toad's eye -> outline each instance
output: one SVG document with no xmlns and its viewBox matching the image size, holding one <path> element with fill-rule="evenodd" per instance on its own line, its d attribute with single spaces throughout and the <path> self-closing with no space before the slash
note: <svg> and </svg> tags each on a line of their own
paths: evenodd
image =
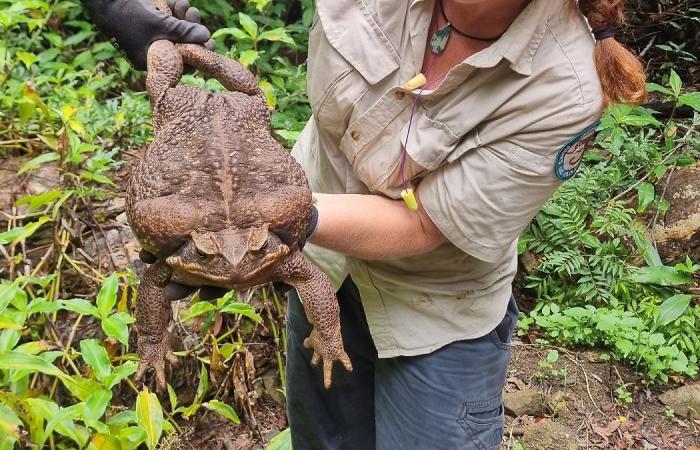
<svg viewBox="0 0 700 450">
<path fill-rule="evenodd" d="M 209 255 L 205 253 L 198 249 L 196 249 L 196 251 L 197 257 L 199 261 L 204 262 L 209 261 L 212 257 L 212 255 Z"/>
</svg>

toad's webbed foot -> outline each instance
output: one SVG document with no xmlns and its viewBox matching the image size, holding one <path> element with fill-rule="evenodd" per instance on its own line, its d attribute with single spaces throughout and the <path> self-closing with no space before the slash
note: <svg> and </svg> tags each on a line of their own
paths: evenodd
<svg viewBox="0 0 700 450">
<path fill-rule="evenodd" d="M 137 382 L 141 381 L 148 370 L 152 369 L 155 374 L 157 392 L 162 393 L 166 388 L 165 363 L 166 359 L 173 366 L 177 365 L 178 361 L 176 356 L 172 352 L 170 344 L 170 334 L 166 331 L 160 340 L 156 339 L 152 339 L 152 336 L 139 336 L 138 343 L 138 350 L 141 360 L 139 364 L 135 378 Z"/>
<path fill-rule="evenodd" d="M 313 350 L 312 362 L 314 366 L 323 360 L 324 387 L 329 390 L 332 380 L 332 369 L 335 361 L 340 361 L 347 371 L 352 371 L 352 365 L 343 345 L 339 315 L 339 308 L 334 289 L 326 275 L 302 256 L 300 251 L 290 256 L 281 269 L 282 280 L 296 288 L 305 310 L 307 318 L 313 328 L 310 335 L 304 342 L 305 347 Z"/>
<path fill-rule="evenodd" d="M 313 354 L 311 362 L 312 366 L 317 366 L 319 362 L 323 361 L 324 388 L 328 389 L 331 387 L 332 379 L 332 369 L 334 361 L 340 361 L 347 371 L 352 371 L 352 365 L 350 360 L 344 349 L 340 329 L 340 325 L 333 330 L 333 335 L 326 336 L 319 332 L 318 328 L 314 327 L 311 332 L 309 337 L 305 339 L 303 344 L 305 348 L 313 350 Z"/>
</svg>

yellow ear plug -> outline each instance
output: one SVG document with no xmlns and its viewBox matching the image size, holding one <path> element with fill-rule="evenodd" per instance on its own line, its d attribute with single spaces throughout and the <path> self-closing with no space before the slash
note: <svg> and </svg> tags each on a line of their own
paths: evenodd
<svg viewBox="0 0 700 450">
<path fill-rule="evenodd" d="M 412 188 L 408 188 L 401 191 L 401 196 L 409 209 L 409 210 L 413 211 L 417 211 L 418 207 L 417 200 L 414 194 L 414 190 Z"/>
<path fill-rule="evenodd" d="M 423 86 L 428 82 L 424 74 L 419 73 L 404 84 L 403 87 L 405 90 L 410 91 L 419 88 Z"/>
</svg>

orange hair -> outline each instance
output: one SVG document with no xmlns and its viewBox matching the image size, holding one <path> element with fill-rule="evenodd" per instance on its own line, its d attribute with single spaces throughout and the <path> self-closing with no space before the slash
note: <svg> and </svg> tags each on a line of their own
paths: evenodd
<svg viewBox="0 0 700 450">
<path fill-rule="evenodd" d="M 594 53 L 594 60 L 601 83 L 604 97 L 604 106 L 619 102 L 637 105 L 642 103 L 646 98 L 646 77 L 644 67 L 641 61 L 624 46 L 613 37 L 609 37 L 596 42 Z M 624 9 L 624 0 L 578 0 L 578 7 L 582 14 L 586 17 L 591 28 L 595 29 L 610 26 L 617 26 L 625 24 Z"/>
</svg>

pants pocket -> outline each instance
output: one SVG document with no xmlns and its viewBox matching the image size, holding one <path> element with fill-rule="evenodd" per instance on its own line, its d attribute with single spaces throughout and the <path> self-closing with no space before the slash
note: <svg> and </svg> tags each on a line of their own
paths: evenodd
<svg viewBox="0 0 700 450">
<path fill-rule="evenodd" d="M 487 450 L 498 450 L 503 436 L 504 422 L 504 412 L 500 395 L 498 397 L 487 401 L 465 401 L 462 415 L 458 421 L 467 434 L 467 444 L 469 449 Z"/>
</svg>

